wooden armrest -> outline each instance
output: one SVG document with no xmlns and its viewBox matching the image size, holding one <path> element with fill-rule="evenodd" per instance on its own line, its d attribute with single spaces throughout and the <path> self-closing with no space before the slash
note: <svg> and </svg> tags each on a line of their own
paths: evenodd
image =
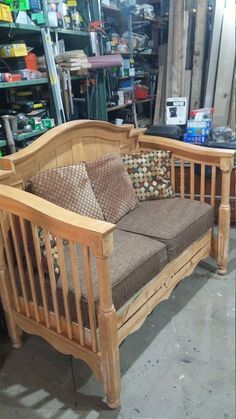
<svg viewBox="0 0 236 419">
<path fill-rule="evenodd" d="M 60 235 L 63 239 L 71 240 L 92 248 L 94 254 L 99 257 L 105 257 L 112 249 L 112 242 L 110 233 L 115 229 L 115 225 L 107 222 L 94 219 L 69 211 L 58 206 L 30 193 L 8 186 L 0 185 L 0 209 L 4 210 L 30 221 L 40 226 L 54 234 Z"/>
<path fill-rule="evenodd" d="M 160 148 L 167 150 L 171 150 L 177 158 L 177 156 L 181 157 L 202 163 L 209 163 L 216 164 L 221 166 L 221 162 L 222 158 L 231 159 L 233 165 L 234 151 L 235 150 L 208 148 L 171 139 L 163 137 L 143 135 L 139 137 L 139 142 L 140 148 L 153 148 L 151 149 Z"/>
</svg>

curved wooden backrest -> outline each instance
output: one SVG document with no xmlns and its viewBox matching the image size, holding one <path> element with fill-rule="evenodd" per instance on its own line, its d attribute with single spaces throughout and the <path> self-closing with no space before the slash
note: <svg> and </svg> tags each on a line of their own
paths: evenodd
<svg viewBox="0 0 236 419">
<path fill-rule="evenodd" d="M 53 168 L 71 164 L 75 164 L 81 161 L 88 161 L 95 160 L 107 153 L 119 152 L 126 153 L 135 149 L 138 142 L 139 135 L 145 131 L 142 129 L 134 129 L 133 125 L 116 126 L 107 122 L 86 120 L 79 120 L 65 123 L 54 128 L 41 136 L 33 143 L 26 148 L 18 152 L 0 159 L 0 183 L 21 188 L 24 182 L 32 176 L 40 172 Z"/>
</svg>

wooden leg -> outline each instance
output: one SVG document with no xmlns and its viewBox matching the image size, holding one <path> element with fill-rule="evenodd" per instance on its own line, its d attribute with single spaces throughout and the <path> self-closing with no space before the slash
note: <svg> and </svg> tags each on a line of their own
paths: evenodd
<svg viewBox="0 0 236 419">
<path fill-rule="evenodd" d="M 0 253 L 0 294 L 4 311 L 4 314 L 7 326 L 9 336 L 12 341 L 13 348 L 20 348 L 22 344 L 21 336 L 22 332 L 20 328 L 16 325 L 12 309 L 13 305 L 12 293 L 11 286 L 9 278 L 9 272 L 6 264 L 5 257 L 3 251 L 3 246 Z"/>
<path fill-rule="evenodd" d="M 11 339 L 13 348 L 18 349 L 22 346 L 22 336 L 21 338 L 22 333 L 21 329 L 16 325 L 13 318 L 11 314 L 7 314 L 5 311 L 5 316 L 8 332 L 10 339 Z"/>
<path fill-rule="evenodd" d="M 101 346 L 102 368 L 102 374 L 104 383 L 104 387 L 107 398 L 107 404 L 110 408 L 115 409 L 120 406 L 120 372 L 119 351 L 118 342 L 115 310 L 113 310 L 109 313 L 103 313 L 99 314 L 99 319 L 100 341 Z"/>
<path fill-rule="evenodd" d="M 229 253 L 229 242 L 230 220 L 230 207 L 228 206 L 220 206 L 219 211 L 219 221 L 218 250 L 217 255 L 218 255 L 217 259 L 218 271 L 217 271 L 219 275 L 225 275 L 227 272 L 227 268 Z"/>
</svg>

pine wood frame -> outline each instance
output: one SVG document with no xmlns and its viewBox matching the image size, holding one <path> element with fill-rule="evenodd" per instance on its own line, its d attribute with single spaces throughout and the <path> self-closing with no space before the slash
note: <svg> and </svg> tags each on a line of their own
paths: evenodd
<svg viewBox="0 0 236 419">
<path fill-rule="evenodd" d="M 20 347 L 22 330 L 43 337 L 57 350 L 83 360 L 89 365 L 98 379 L 104 386 L 108 404 L 112 409 L 120 405 L 120 381 L 119 344 L 130 334 L 141 326 L 147 316 L 160 301 L 167 299 L 178 282 L 193 271 L 198 262 L 210 255 L 216 259 L 220 275 L 226 273 L 228 256 L 230 211 L 229 202 L 230 175 L 233 164 L 233 152 L 224 150 L 208 149 L 158 137 L 143 136 L 143 129 L 135 129 L 129 125 L 118 127 L 105 122 L 84 120 L 69 122 L 55 128 L 43 135 L 31 145 L 23 150 L 0 160 L 0 219 L 1 225 L 0 244 L 0 293 L 12 342 L 15 348 Z M 205 166 L 212 166 L 212 182 L 211 205 L 214 206 L 214 191 L 216 167 L 222 169 L 222 199 L 219 211 L 219 234 L 214 238 L 211 229 L 198 240 L 194 242 L 179 256 L 165 267 L 160 274 L 133 296 L 123 307 L 116 311 L 113 305 L 108 262 L 112 250 L 114 225 L 72 213 L 42 199 L 21 190 L 24 183 L 32 175 L 50 168 L 78 162 L 82 160 L 93 160 L 109 152 L 119 152 L 124 153 L 136 150 L 159 148 L 172 150 L 172 185 L 175 189 L 175 160 L 181 161 L 181 187 L 180 196 L 184 198 L 185 160 L 190 162 L 191 188 L 190 199 L 194 199 L 194 163 L 201 164 L 201 200 L 204 201 L 204 188 Z M 70 251 L 76 298 L 77 321 L 72 321 L 68 299 L 68 289 L 65 269 L 61 271 L 65 317 L 58 313 L 56 296 L 53 301 L 54 310 L 49 311 L 44 284 L 44 273 L 40 263 L 41 256 L 36 230 L 38 224 L 44 228 L 51 287 L 55 287 L 55 279 L 50 259 L 51 255 L 47 244 L 49 231 L 57 237 L 59 258 L 63 266 L 62 237 L 70 242 Z M 90 328 L 84 325 L 80 304 L 80 287 L 78 277 L 77 263 L 74 248 L 74 243 L 80 243 L 84 249 L 83 253 L 88 297 Z M 42 302 L 39 303 L 35 287 L 34 269 L 26 245 L 25 219 L 31 223 L 38 269 L 38 277 L 42 294 Z M 95 256 L 98 276 L 99 298 L 98 327 L 96 326 L 91 277 L 90 258 L 91 253 Z M 13 269 L 13 246 L 22 288 L 20 296 L 15 283 L 15 273 Z M 23 243 L 19 242 L 15 225 L 15 218 L 19 220 Z M 30 299 L 25 283 L 26 273 L 30 284 L 31 297 Z M 27 269 L 22 264 L 22 247 L 24 252 Z M 9 239 L 9 231 L 11 231 L 13 244 Z"/>
</svg>

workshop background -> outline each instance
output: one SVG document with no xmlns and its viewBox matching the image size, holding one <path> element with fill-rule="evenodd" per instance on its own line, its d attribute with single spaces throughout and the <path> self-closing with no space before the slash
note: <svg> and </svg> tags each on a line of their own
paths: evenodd
<svg viewBox="0 0 236 419">
<path fill-rule="evenodd" d="M 147 128 L 149 133 L 204 146 L 236 150 L 235 129 L 235 0 L 66 0 L 0 0 L 0 158 L 30 145 L 35 139 L 55 126 L 68 121 L 80 119 L 99 119 L 119 125 L 128 123 L 141 128 Z M 209 299 L 220 308 L 214 317 L 200 317 L 198 303 L 202 285 L 206 282 L 206 274 L 202 267 L 198 268 L 199 283 L 191 284 L 191 278 L 187 279 L 190 289 L 183 283 L 175 290 L 167 309 L 161 308 L 164 320 L 153 314 L 149 319 L 149 328 L 138 332 L 143 340 L 144 353 L 139 349 L 135 335 L 124 345 L 129 354 L 135 352 L 135 358 L 143 375 L 142 387 L 135 395 L 128 393 L 124 398 L 124 412 L 102 412 L 96 398 L 92 399 L 88 389 L 100 391 L 84 366 L 79 365 L 83 378 L 79 385 L 71 360 L 51 349 L 37 337 L 24 345 L 20 358 L 13 354 L 13 359 L 1 375 L 0 418 L 19 418 L 112 418 L 158 418 L 229 419 L 235 417 L 232 383 L 234 337 L 233 324 L 235 311 L 232 284 L 235 273 L 235 228 L 231 228 L 231 260 L 230 281 L 226 283 L 213 272 L 209 282 Z M 188 319 L 188 300 L 193 304 L 194 321 L 204 323 L 206 330 L 206 345 L 198 348 L 192 332 L 193 326 L 187 322 L 186 333 L 180 328 L 179 335 L 175 337 L 182 346 L 181 359 L 175 381 L 166 372 L 172 355 L 167 359 L 161 347 L 168 351 L 168 343 L 162 332 L 165 327 L 174 328 L 174 321 L 164 314 L 169 310 L 180 326 Z M 193 401 L 187 393 L 189 404 L 180 409 L 182 394 L 177 394 L 174 400 L 165 396 L 170 388 L 177 389 L 181 375 L 181 362 L 192 364 L 194 359 L 202 375 L 208 374 L 214 385 L 204 389 L 195 384 Z M 148 411 L 143 412 L 143 402 L 139 395 L 147 393 L 148 381 L 144 371 L 151 367 L 149 361 L 155 351 L 157 357 L 155 368 L 160 368 L 163 380 L 158 403 L 161 412 L 156 413 L 157 401 L 154 395 L 149 395 Z M 21 364 L 29 362 L 30 371 L 35 359 L 39 368 L 26 378 L 30 390 L 25 390 L 23 385 L 14 386 L 10 376 L 17 371 L 21 377 Z M 0 303 L 0 369 L 10 351 L 2 308 Z M 236 226 L 236 165 L 232 173 L 230 189 L 231 226 Z M 42 402 L 33 394 L 37 378 L 47 381 L 48 377 L 41 372 L 49 370 L 53 364 L 54 373 L 44 393 L 40 394 Z M 135 383 L 137 378 L 131 361 L 123 348 L 124 382 Z M 213 344 L 213 367 L 204 365 L 201 353 L 212 350 L 208 337 L 212 326 L 217 331 Z M 217 381 L 218 368 L 223 368 L 227 378 L 224 383 Z M 225 400 L 214 398 L 214 391 L 222 391 Z M 227 343 L 225 347 L 219 346 L 222 333 Z M 74 390 L 80 385 L 80 399 L 76 399 Z M 41 366 L 44 358 L 39 352 L 45 352 L 49 360 Z M 216 199 L 220 203 L 221 190 L 217 189 Z M 159 332 L 159 338 L 154 337 L 153 327 Z M 78 402 L 82 415 L 75 413 Z M 185 185 L 187 194 L 191 185 Z M 181 305 L 187 304 L 184 310 L 180 310 Z M 27 400 L 20 402 L 22 394 Z M 196 183 L 200 179 L 196 171 Z M 50 406 L 45 407 L 47 399 Z"/>
</svg>

